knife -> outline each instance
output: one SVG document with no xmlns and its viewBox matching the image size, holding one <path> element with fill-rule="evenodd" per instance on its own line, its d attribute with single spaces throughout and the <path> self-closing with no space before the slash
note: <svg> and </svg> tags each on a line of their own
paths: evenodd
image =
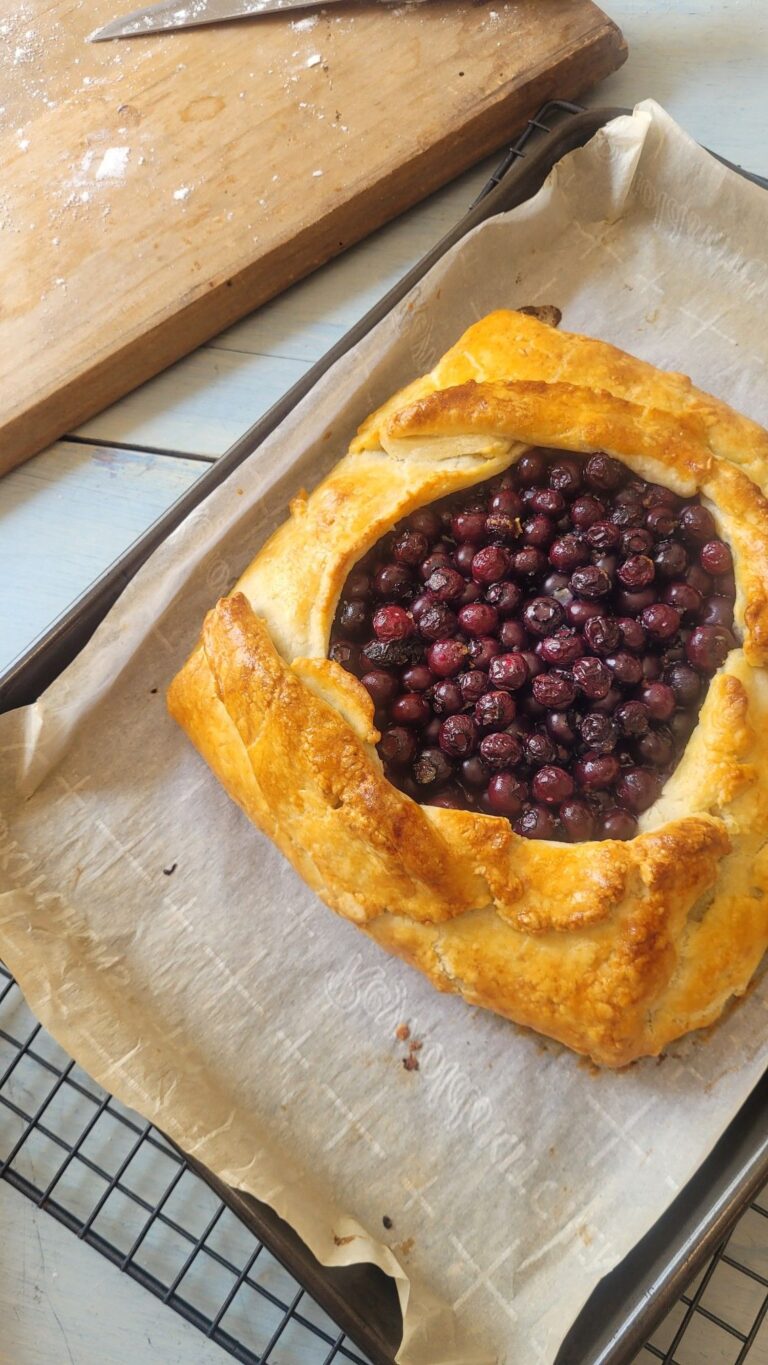
<svg viewBox="0 0 768 1365">
<path fill-rule="evenodd" d="M 302 9 L 324 7 L 342 0 L 161 0 L 161 3 L 134 11 L 99 28 L 88 36 L 88 41 L 95 42 L 116 38 L 133 37 L 151 33 L 170 31 L 231 20 Z"/>
</svg>

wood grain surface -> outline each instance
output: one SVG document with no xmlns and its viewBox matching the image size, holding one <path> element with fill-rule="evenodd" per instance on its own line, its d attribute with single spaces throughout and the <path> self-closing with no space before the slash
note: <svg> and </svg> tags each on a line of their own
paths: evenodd
<svg viewBox="0 0 768 1365">
<path fill-rule="evenodd" d="M 146 379 L 503 143 L 550 93 L 571 98 L 620 65 L 626 52 L 619 30 L 588 0 L 463 0 L 432 0 L 424 5 L 349 4 L 292 17 L 284 15 L 91 46 L 86 35 L 116 13 L 115 0 L 25 0 L 0 27 L 0 103 L 10 134 L 3 143 L 0 260 L 4 286 L 0 315 L 0 473 Z"/>
</svg>

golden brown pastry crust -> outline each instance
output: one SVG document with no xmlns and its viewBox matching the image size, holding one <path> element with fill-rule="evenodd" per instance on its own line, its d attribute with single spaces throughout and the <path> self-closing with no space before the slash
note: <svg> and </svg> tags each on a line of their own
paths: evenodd
<svg viewBox="0 0 768 1365">
<path fill-rule="evenodd" d="M 276 844 L 326 903 L 428 975 L 433 984 L 538 1030 L 611 1067 L 660 1051 L 674 1038 L 715 1021 L 730 998 L 744 992 L 768 945 L 768 507 L 768 433 L 677 375 L 662 372 L 602 342 L 557 331 L 530 316 L 501 310 L 473 325 L 430 373 L 397 394 L 363 424 L 350 450 L 312 495 L 295 498 L 290 516 L 206 620 L 201 641 L 169 688 L 168 706 L 231 795 Z M 632 841 L 568 845 L 521 839 L 504 818 L 418 805 L 386 781 L 377 753 L 372 703 L 358 681 L 325 657 L 338 597 L 350 567 L 399 519 L 415 508 L 486 479 L 510 465 L 532 444 L 615 455 L 640 475 L 688 495 L 700 491 L 734 552 L 737 586 L 736 621 L 744 640 L 715 677 L 682 760 Z"/>
</svg>

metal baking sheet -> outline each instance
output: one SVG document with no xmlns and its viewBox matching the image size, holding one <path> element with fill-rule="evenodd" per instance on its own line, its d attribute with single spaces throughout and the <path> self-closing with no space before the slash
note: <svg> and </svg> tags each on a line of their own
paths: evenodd
<svg viewBox="0 0 768 1365">
<path fill-rule="evenodd" d="M 600 127 L 625 110 L 610 108 L 585 111 L 555 100 L 539 112 L 461 221 L 275 405 L 104 573 L 81 598 L 0 677 L 0 712 L 33 702 L 79 652 L 137 570 L 172 530 L 247 458 L 338 358 L 355 345 L 466 232 L 492 215 L 513 208 L 535 194 L 558 159 L 586 142 Z M 704 1260 L 710 1255 L 768 1176 L 768 1078 L 764 1078 L 697 1173 L 662 1217 L 634 1249 L 597 1287 L 565 1338 L 557 1357 L 557 1365 L 628 1365 Z M 400 1315 L 394 1288 L 370 1266 L 332 1272 L 320 1266 L 296 1236 L 269 1208 L 226 1187 L 194 1162 L 190 1162 L 232 1209 L 338 1321 L 376 1365 L 390 1365 L 400 1337 Z M 768 182 L 735 168 L 766 189 Z M 540 138 L 530 152 L 524 149 L 534 135 Z"/>
</svg>

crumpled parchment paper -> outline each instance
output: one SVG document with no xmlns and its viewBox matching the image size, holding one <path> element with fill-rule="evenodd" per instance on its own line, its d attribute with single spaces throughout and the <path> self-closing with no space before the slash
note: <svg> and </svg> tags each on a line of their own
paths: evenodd
<svg viewBox="0 0 768 1365">
<path fill-rule="evenodd" d="M 682 1041 L 662 1062 L 640 1063 L 622 1074 L 595 1073 L 568 1052 L 433 989 L 319 904 L 269 842 L 248 825 L 165 713 L 163 690 L 196 639 L 203 614 L 251 559 L 299 486 L 317 483 L 370 409 L 434 361 L 470 322 L 495 307 L 553 302 L 563 310 L 563 327 L 600 336 L 664 367 L 679 369 L 754 418 L 768 420 L 766 293 L 768 289 L 768 199 L 698 148 L 656 105 L 647 102 L 559 164 L 534 200 L 479 227 L 441 262 L 401 306 L 329 374 L 262 447 L 178 529 L 143 568 L 80 657 L 33 708 L 1 718 L 0 737 L 0 951 L 45 1027 L 105 1086 L 155 1122 L 220 1176 L 275 1206 L 326 1264 L 371 1260 L 396 1277 L 405 1319 L 402 1365 L 479 1365 L 489 1362 L 548 1362 L 595 1282 L 633 1246 L 696 1169 L 763 1071 L 767 992 L 764 980 L 711 1034 Z M 404 1021 L 421 1045 L 418 1071 L 403 1068 L 409 1045 L 395 1036 Z"/>
</svg>

